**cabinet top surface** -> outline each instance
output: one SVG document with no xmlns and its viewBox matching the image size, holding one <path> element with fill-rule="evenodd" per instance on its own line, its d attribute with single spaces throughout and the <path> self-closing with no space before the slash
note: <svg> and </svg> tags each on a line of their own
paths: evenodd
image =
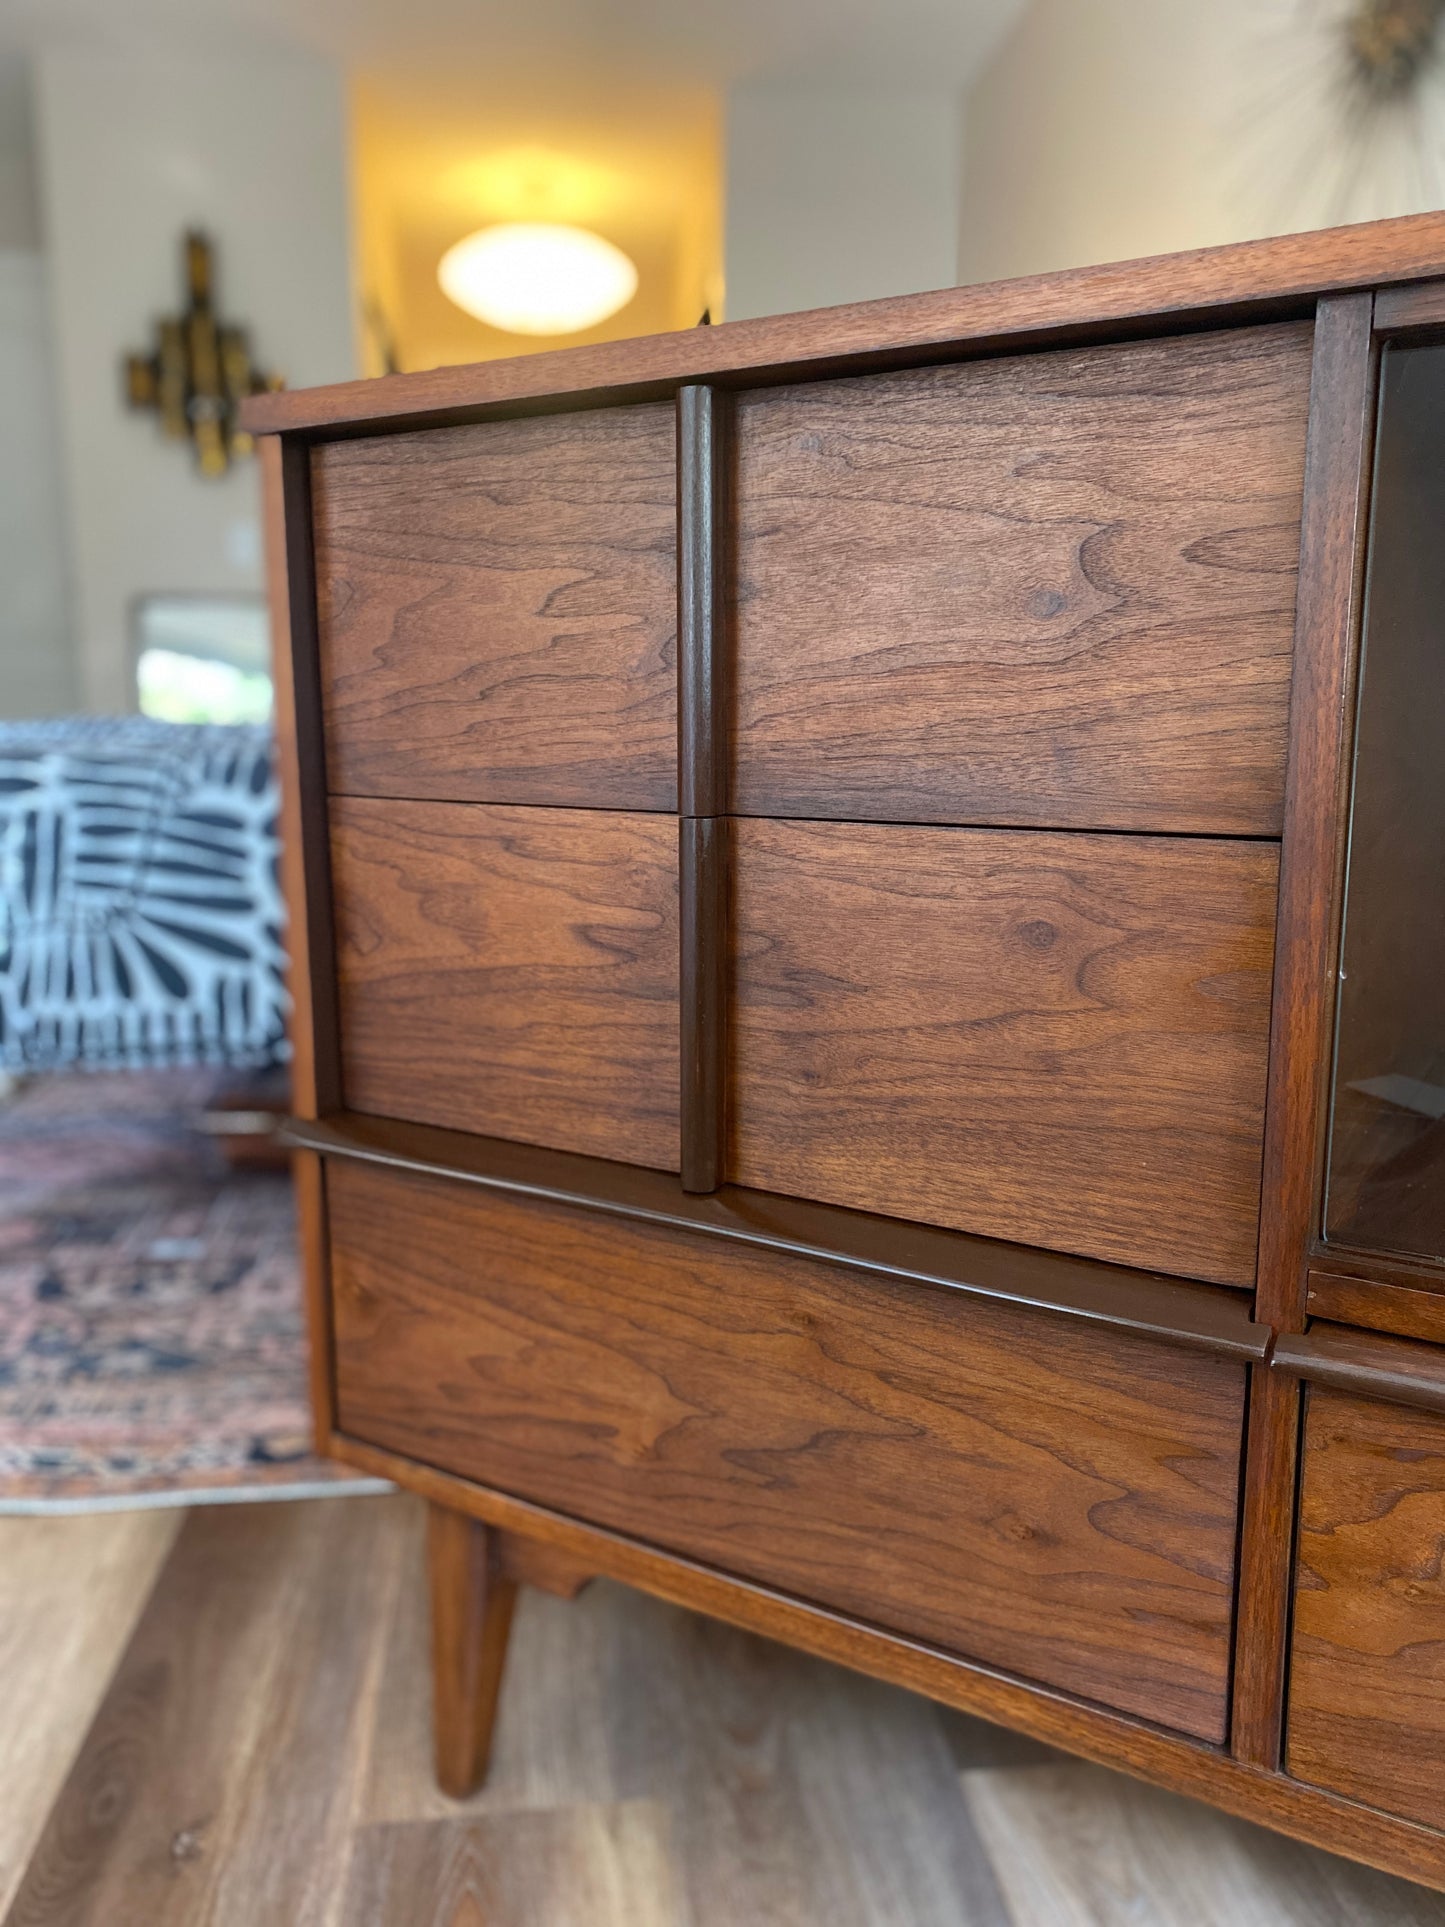
<svg viewBox="0 0 1445 1927">
<path fill-rule="evenodd" d="M 559 402 L 659 396 L 690 380 L 749 381 L 826 373 L 1111 334 L 1144 333 L 1153 327 L 1298 314 L 1320 293 L 1397 284 L 1445 275 L 1445 211 L 1018 279 L 880 299 L 793 315 L 771 316 L 503 359 L 254 397 L 243 406 L 243 422 L 255 433 L 349 434 L 375 427 L 423 427 Z"/>
</svg>

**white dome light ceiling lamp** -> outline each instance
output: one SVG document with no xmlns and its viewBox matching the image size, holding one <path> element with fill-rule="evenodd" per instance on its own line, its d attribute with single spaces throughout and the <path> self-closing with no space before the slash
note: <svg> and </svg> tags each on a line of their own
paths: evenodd
<svg viewBox="0 0 1445 1927">
<path fill-rule="evenodd" d="M 599 234 L 566 224 L 507 223 L 483 228 L 453 245 L 440 260 L 437 277 L 444 293 L 464 311 L 495 328 L 517 334 L 549 336 L 575 333 L 593 327 L 619 311 L 636 293 L 639 273 L 627 255 Z"/>
</svg>

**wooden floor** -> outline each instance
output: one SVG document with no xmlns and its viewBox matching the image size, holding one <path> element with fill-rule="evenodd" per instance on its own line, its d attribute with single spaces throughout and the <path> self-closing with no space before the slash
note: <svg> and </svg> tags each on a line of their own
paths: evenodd
<svg viewBox="0 0 1445 1927">
<path fill-rule="evenodd" d="M 599 1582 L 572 1604 L 528 1593 L 518 1609 L 489 1788 L 462 1807 L 436 1794 L 429 1771 L 421 1516 L 409 1499 L 386 1497 L 0 1523 L 0 1916 L 8 1926 L 85 1922 L 88 1927 L 686 1927 L 1313 1927 L 1445 1923 L 1445 1899 L 1304 1848 L 761 1641 Z"/>
</svg>

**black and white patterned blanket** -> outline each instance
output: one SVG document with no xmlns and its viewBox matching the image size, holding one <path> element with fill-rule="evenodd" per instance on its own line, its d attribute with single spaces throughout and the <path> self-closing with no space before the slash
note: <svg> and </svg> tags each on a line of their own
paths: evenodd
<svg viewBox="0 0 1445 1927">
<path fill-rule="evenodd" d="M 263 727 L 175 725 L 139 718 L 0 724 L 0 1068 L 17 1072 L 73 1065 L 124 1067 L 195 1064 L 259 1067 L 285 1058 L 284 915 L 278 886 L 277 799 L 271 733 Z"/>
</svg>

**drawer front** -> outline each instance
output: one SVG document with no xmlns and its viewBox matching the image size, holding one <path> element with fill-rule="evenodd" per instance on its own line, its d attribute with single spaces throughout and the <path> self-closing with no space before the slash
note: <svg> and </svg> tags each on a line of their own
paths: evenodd
<svg viewBox="0 0 1445 1927">
<path fill-rule="evenodd" d="M 755 392 L 738 402 L 737 808 L 748 814 L 1276 835 L 1281 824 L 1311 345 L 1308 325 L 1287 325 L 1039 354 Z"/>
<path fill-rule="evenodd" d="M 1445 1586 L 1442 1582 L 1442 1550 L 1445 1546 L 1445 1416 L 1312 1387 L 1307 1405 L 1287 1733 L 1287 1768 L 1294 1777 L 1439 1829 L 1445 1825 Z"/>
<path fill-rule="evenodd" d="M 319 626 L 329 783 L 348 794 L 657 810 L 676 807 L 675 430 L 671 407 L 652 404 L 334 443 L 316 449 L 312 472 Z"/>
<path fill-rule="evenodd" d="M 1277 865 L 1275 845 L 1248 842 L 745 821 L 734 823 L 735 950 L 728 1172 L 737 1183 L 1231 1285 L 1252 1282 L 1257 1234 Z"/>
<path fill-rule="evenodd" d="M 501 1197 L 450 1180 L 334 1163 L 328 1167 L 340 1426 L 346 1433 L 882 1625 L 1212 1741 L 1224 1735 L 1244 1374 L 1238 1363 L 1031 1312 L 547 1204 Z"/>
<path fill-rule="evenodd" d="M 679 1049 L 676 821 L 671 816 L 333 798 L 331 824 L 344 1097 L 351 1109 L 672 1169 L 678 1163 Z"/>
</svg>

